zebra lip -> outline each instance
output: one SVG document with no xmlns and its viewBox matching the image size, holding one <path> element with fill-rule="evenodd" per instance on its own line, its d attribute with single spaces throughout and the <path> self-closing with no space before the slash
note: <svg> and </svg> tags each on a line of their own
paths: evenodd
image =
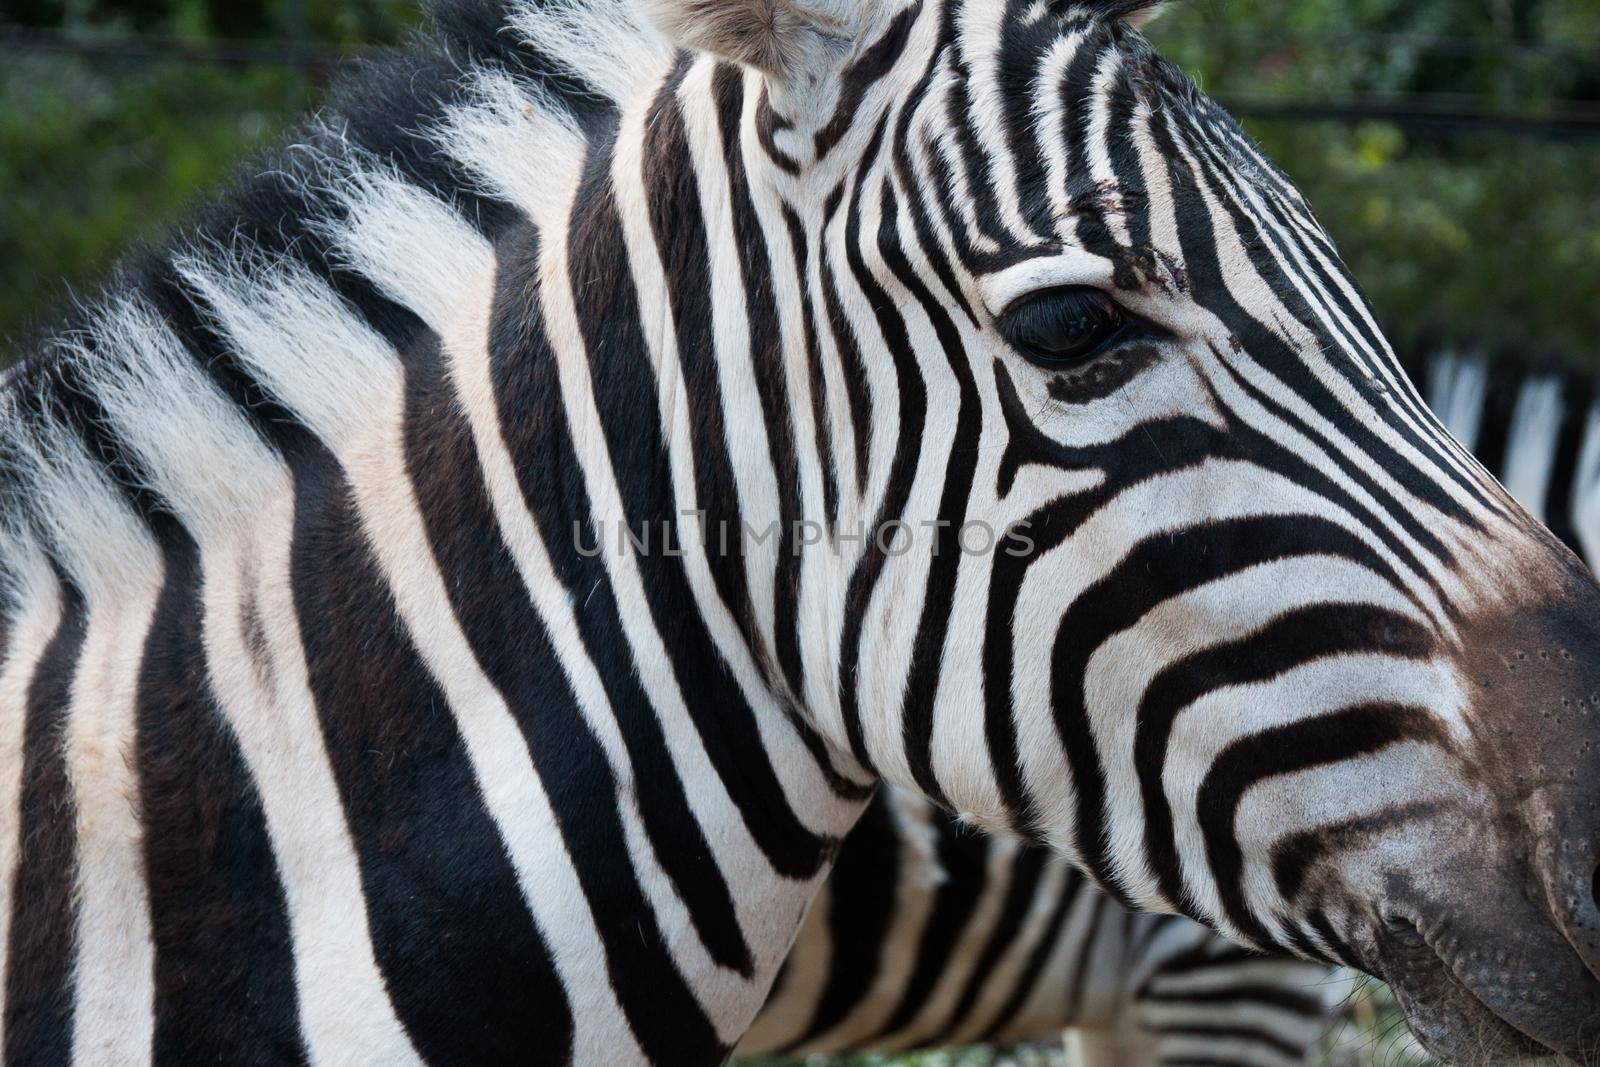
<svg viewBox="0 0 1600 1067">
<path fill-rule="evenodd" d="M 1454 969 L 1428 942 L 1419 925 L 1409 920 L 1389 918 L 1383 921 L 1384 940 L 1380 943 L 1381 975 L 1392 987 L 1414 1036 L 1427 1051 L 1444 1063 L 1515 1063 L 1549 1056 L 1556 1052 L 1505 1021 L 1454 974 Z M 1467 1042 L 1462 1035 L 1471 1035 Z"/>
<path fill-rule="evenodd" d="M 1600 1014 L 1593 1009 L 1600 1001 L 1600 984 L 1593 983 L 1571 952 L 1531 953 L 1522 967 L 1515 966 L 1508 950 L 1462 952 L 1459 933 L 1405 917 L 1393 916 L 1382 919 L 1379 949 L 1384 975 L 1394 988 L 1415 1035 L 1430 1052 L 1449 1063 L 1514 1063 L 1550 1056 L 1562 1056 L 1583 1067 L 1600 1067 Z M 1572 1001 L 1582 1005 L 1587 994 L 1587 1021 L 1575 1027 L 1556 1004 Z M 1543 981 L 1534 967 L 1547 968 Z"/>
</svg>

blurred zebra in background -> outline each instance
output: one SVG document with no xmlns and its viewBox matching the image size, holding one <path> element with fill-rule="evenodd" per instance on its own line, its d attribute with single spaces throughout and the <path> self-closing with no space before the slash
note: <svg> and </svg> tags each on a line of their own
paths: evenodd
<svg viewBox="0 0 1600 1067">
<path fill-rule="evenodd" d="M 1444 349 L 1413 372 L 1436 416 L 1522 504 L 1593 567 L 1600 558 L 1600 400 L 1593 375 L 1556 369 L 1532 370 L 1511 359 L 1490 360 L 1484 354 Z"/>
<path fill-rule="evenodd" d="M 1181 917 L 1129 913 L 1045 852 L 975 833 L 913 794 L 893 789 L 879 796 L 844 845 L 829 886 L 815 905 L 763 1013 L 740 1048 L 749 1055 L 890 1052 L 968 1044 L 1010 1045 L 1039 1041 L 1066 1029 L 1084 1067 L 1207 1064 L 1217 1067 L 1289 1067 L 1309 1062 L 1341 1012 L 1352 984 L 1329 966 L 1252 953 Z M 1600 399 L 1593 374 L 1531 367 L 1512 359 L 1444 347 L 1407 367 L 1439 419 L 1517 499 L 1593 566 L 1600 553 Z"/>
<path fill-rule="evenodd" d="M 894 1052 L 976 1044 L 1008 1046 L 1051 1039 L 1067 1028 L 1084 1067 L 1208 1064 L 1242 1067 L 1295 1067 L 1309 1062 L 1349 988 L 1328 965 L 1254 953 L 1183 917 L 1129 913 L 1061 860 L 1008 839 L 981 835 L 907 791 L 881 791 L 843 847 L 833 875 L 812 910 L 770 999 L 739 1049 L 747 1056 Z"/>
</svg>

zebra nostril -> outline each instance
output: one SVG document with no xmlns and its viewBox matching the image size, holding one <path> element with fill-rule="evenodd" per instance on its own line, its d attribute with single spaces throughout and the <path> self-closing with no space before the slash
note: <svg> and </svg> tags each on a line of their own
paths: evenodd
<svg viewBox="0 0 1600 1067">
<path fill-rule="evenodd" d="M 1597 864 L 1593 872 L 1590 885 L 1591 899 L 1597 910 L 1600 910 L 1600 864 Z"/>
</svg>

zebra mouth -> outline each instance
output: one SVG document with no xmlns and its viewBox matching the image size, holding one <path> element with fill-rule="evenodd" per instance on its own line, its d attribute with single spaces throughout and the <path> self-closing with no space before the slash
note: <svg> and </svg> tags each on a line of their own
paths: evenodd
<svg viewBox="0 0 1600 1067">
<path fill-rule="evenodd" d="M 1414 1035 L 1427 1051 L 1445 1063 L 1475 1067 L 1508 1064 L 1524 1064 L 1554 1056 L 1587 1067 L 1600 1067 L 1600 1034 L 1593 1035 L 1577 1049 L 1560 1049 L 1547 1044 L 1505 1014 L 1507 1002 L 1535 1000 L 1535 990 L 1513 988 L 1523 976 L 1507 968 L 1505 953 L 1494 953 L 1488 967 L 1483 966 L 1482 953 L 1462 955 L 1449 949 L 1460 944 L 1443 931 L 1408 918 L 1384 919 L 1379 944 L 1383 976 L 1393 989 Z M 1538 990 L 1538 1000 L 1563 995 L 1564 990 Z"/>
</svg>

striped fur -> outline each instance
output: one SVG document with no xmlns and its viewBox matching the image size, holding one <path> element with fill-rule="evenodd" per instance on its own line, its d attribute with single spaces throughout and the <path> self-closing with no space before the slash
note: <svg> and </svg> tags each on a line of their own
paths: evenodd
<svg viewBox="0 0 1600 1067">
<path fill-rule="evenodd" d="M 897 790 L 876 801 L 843 847 L 829 887 L 801 930 L 789 964 L 741 1050 L 751 1055 L 886 1052 L 967 1043 L 1045 1041 L 1061 1030 L 1085 1030 L 1079 1060 L 1125 1066 L 1204 1061 L 1241 1067 L 1310 1063 L 1342 987 L 1336 969 L 1288 959 L 1255 957 L 1181 919 L 1130 915 L 1057 862 L 1011 842 L 981 840 L 913 795 Z M 1591 375 L 1536 370 L 1447 348 L 1420 362 L 1410 373 L 1439 418 L 1521 502 L 1594 566 L 1600 539 L 1600 404 Z"/>
<path fill-rule="evenodd" d="M 1592 852 L 1569 781 L 1591 781 L 1590 721 L 1573 711 L 1522 734 L 1521 709 L 1585 693 L 1600 590 L 1426 413 L 1302 199 L 1231 122 L 1127 25 L 1149 4 L 1034 0 L 682 0 L 649 8 L 622 0 L 461 0 L 420 48 L 377 66 L 207 217 L 141 261 L 6 379 L 0 423 L 4 676 L 4 1058 L 7 1063 L 719 1063 L 749 1025 L 845 835 L 880 780 L 915 790 L 985 827 L 1055 848 L 1119 901 L 1192 915 L 1243 941 L 1361 965 L 1394 981 L 1425 1039 L 1444 1052 L 1580 1049 L 1593 1016 Z M 1083 299 L 1129 326 L 1069 367 L 1019 338 L 1032 320 L 1048 345 L 1081 335 Z M 1483 967 L 1512 927 L 1559 998 L 1522 997 L 1525 976 Z M 970 526 L 998 544 L 964 552 Z"/>
<path fill-rule="evenodd" d="M 1526 370 L 1511 358 L 1492 362 L 1482 355 L 1451 349 L 1429 359 L 1418 374 L 1418 384 L 1446 427 L 1477 457 L 1536 518 L 1545 524 L 1593 567 L 1600 558 L 1600 404 L 1593 376 L 1558 370 Z"/>
<path fill-rule="evenodd" d="M 1084 1067 L 1150 1067 L 1202 1062 L 1225 1067 L 1298 1067 L 1308 1063 L 1336 1014 L 1345 986 L 1327 965 L 1250 953 L 1183 917 L 1129 914 L 1060 860 L 1014 842 L 977 835 L 905 791 L 891 791 L 876 800 L 846 841 L 833 874 L 803 928 L 770 1000 L 739 1048 L 742 1055 L 838 1055 L 976 1044 L 1012 1045 L 1049 1040 L 1070 1029 Z"/>
<path fill-rule="evenodd" d="M 1078 1058 L 1094 1066 L 1204 1062 L 1242 1067 L 1310 1063 L 1343 989 L 1336 968 L 1243 952 L 1181 918 L 1130 915 L 1045 854 L 1006 841 L 982 840 L 908 792 L 895 790 L 875 802 L 843 847 L 829 887 L 802 928 L 788 966 L 740 1051 L 753 1055 L 887 1052 L 968 1043 L 1012 1044 L 1048 1039 L 1061 1030 L 1085 1030 Z M 1412 376 L 1441 420 L 1517 498 L 1594 566 L 1600 533 L 1600 404 L 1591 375 L 1535 370 L 1446 349 L 1418 364 Z"/>
</svg>

